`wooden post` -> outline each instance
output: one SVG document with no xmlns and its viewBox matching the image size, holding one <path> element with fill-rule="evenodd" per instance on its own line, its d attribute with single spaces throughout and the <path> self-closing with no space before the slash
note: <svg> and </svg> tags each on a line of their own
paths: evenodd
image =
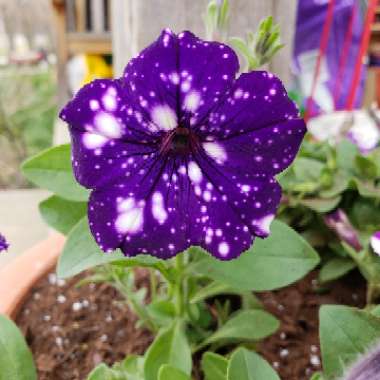
<svg viewBox="0 0 380 380">
<path fill-rule="evenodd" d="M 76 24 L 76 31 L 80 32 L 84 32 L 86 29 L 86 4 L 85 0 L 75 0 L 75 4 Z"/>
<path fill-rule="evenodd" d="M 61 0 L 55 0 L 52 2 L 54 11 L 53 13 L 56 27 L 57 51 L 57 57 L 58 63 L 57 67 L 58 91 L 58 105 L 59 107 L 63 105 L 67 99 L 69 92 L 66 77 L 66 64 L 68 60 L 68 54 L 66 36 L 66 29 L 65 6 L 65 1 Z"/>
<path fill-rule="evenodd" d="M 92 31 L 96 33 L 101 33 L 105 30 L 104 26 L 105 22 L 105 13 L 104 4 L 103 0 L 92 0 L 91 9 L 91 15 Z"/>
</svg>

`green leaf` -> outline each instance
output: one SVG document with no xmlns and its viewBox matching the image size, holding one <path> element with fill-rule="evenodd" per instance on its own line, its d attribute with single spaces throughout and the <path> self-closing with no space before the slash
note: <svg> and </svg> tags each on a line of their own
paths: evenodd
<svg viewBox="0 0 380 380">
<path fill-rule="evenodd" d="M 84 202 L 76 202 L 67 200 L 54 195 L 39 203 L 39 209 L 42 216 L 45 221 L 49 226 L 66 235 L 86 214 L 87 210 L 87 204 Z"/>
<path fill-rule="evenodd" d="M 338 144 L 336 148 L 336 154 L 337 166 L 349 172 L 354 172 L 355 168 L 355 157 L 358 155 L 359 151 L 356 145 L 349 140 L 345 139 Z"/>
<path fill-rule="evenodd" d="M 120 363 L 116 363 L 113 368 L 123 374 L 123 380 L 126 378 L 128 380 L 144 380 L 143 373 L 144 358 L 140 356 L 136 355 L 130 355 Z"/>
<path fill-rule="evenodd" d="M 173 326 L 159 334 L 149 348 L 146 353 L 144 367 L 144 372 L 145 380 L 157 380 L 160 367 L 165 364 L 168 364 L 184 372 L 185 374 L 190 375 L 192 367 L 192 359 L 190 347 L 182 327 L 181 322 L 178 321 L 173 324 Z"/>
<path fill-rule="evenodd" d="M 336 208 L 340 202 L 342 197 L 338 196 L 337 197 L 331 198 L 304 198 L 298 201 L 299 203 L 300 204 L 305 206 L 317 212 L 324 213 L 328 212 Z"/>
<path fill-rule="evenodd" d="M 228 21 L 229 17 L 229 0 L 223 0 L 222 3 L 221 7 L 220 5 L 219 20 L 219 26 L 222 28 L 226 28 L 227 26 Z"/>
<path fill-rule="evenodd" d="M 298 180 L 306 182 L 311 181 L 319 181 L 321 173 L 324 167 L 324 164 L 317 160 L 309 158 L 300 157 L 295 160 L 293 165 L 292 165 L 295 175 Z"/>
<path fill-rule="evenodd" d="M 222 262 L 206 254 L 199 261 L 189 268 L 197 273 L 201 273 L 215 280 L 228 285 L 236 289 L 243 290 L 263 291 L 277 289 L 288 285 L 300 279 L 313 269 L 319 262 L 319 257 L 315 250 L 299 234 L 282 222 L 276 220 L 272 223 L 271 230 L 271 235 L 265 239 L 256 238 L 253 247 L 236 259 Z M 201 250 L 196 247 L 189 250 Z"/>
<path fill-rule="evenodd" d="M 87 380 L 115 380 L 117 379 L 114 375 L 113 371 L 108 366 L 103 363 L 102 363 L 97 366 L 97 367 L 93 369 L 89 375 L 88 374 Z"/>
<path fill-rule="evenodd" d="M 342 193 L 348 188 L 349 184 L 349 177 L 346 173 L 342 171 L 338 171 L 338 172 L 334 174 L 332 186 L 329 187 L 319 192 L 319 195 L 323 198 L 335 198 Z"/>
<path fill-rule="evenodd" d="M 358 155 L 355 158 L 355 162 L 356 168 L 361 176 L 362 176 L 368 179 L 372 179 L 372 180 L 377 178 L 378 172 L 377 166 L 371 159 L 364 156 Z"/>
<path fill-rule="evenodd" d="M 369 231 L 371 233 L 376 230 L 380 225 L 380 214 L 375 200 L 370 199 L 366 198 L 360 198 L 355 202 L 351 205 L 350 210 L 349 217 L 353 222 L 356 226 L 360 226 L 360 229 Z"/>
<path fill-rule="evenodd" d="M 191 378 L 186 374 L 182 371 L 172 366 L 168 365 L 162 365 L 159 371 L 158 380 L 191 380 Z"/>
<path fill-rule="evenodd" d="M 325 305 L 320 308 L 320 334 L 322 358 L 325 375 L 329 378 L 337 377 L 342 375 L 345 367 L 354 361 L 358 355 L 363 353 L 376 341 L 380 338 L 380 320 L 366 312 L 358 309 L 343 306 Z"/>
<path fill-rule="evenodd" d="M 14 323 L 3 315 L 0 315 L 0 380 L 37 380 L 37 374 L 32 355 L 28 347 L 22 334 Z"/>
<path fill-rule="evenodd" d="M 357 178 L 353 178 L 353 181 L 356 186 L 359 193 L 362 197 L 369 198 L 380 198 L 380 186 L 375 186 L 375 184 L 371 181 L 363 181 Z"/>
<path fill-rule="evenodd" d="M 230 42 L 236 50 L 238 50 L 243 56 L 247 58 L 250 57 L 251 53 L 247 44 L 245 40 L 239 37 L 231 37 L 230 40 Z"/>
<path fill-rule="evenodd" d="M 222 356 L 212 352 L 205 352 L 202 357 L 202 361 L 201 364 L 203 372 L 204 372 L 205 380 L 226 380 L 227 374 L 228 360 Z"/>
<path fill-rule="evenodd" d="M 352 259 L 348 258 L 340 257 L 334 257 L 326 262 L 322 267 L 319 274 L 319 282 L 323 283 L 335 280 L 345 275 L 349 272 L 356 267 L 356 263 Z"/>
<path fill-rule="evenodd" d="M 279 327 L 279 322 L 274 316 L 262 310 L 247 310 L 238 313 L 238 314 L 230 319 L 210 337 L 206 339 L 205 344 L 210 344 L 219 341 L 228 340 L 251 341 L 257 341 L 266 337 L 274 333 Z"/>
<path fill-rule="evenodd" d="M 324 380 L 323 374 L 321 372 L 317 372 L 315 373 L 314 373 L 310 379 L 311 380 Z"/>
<path fill-rule="evenodd" d="M 63 198 L 76 201 L 87 201 L 89 192 L 78 184 L 74 178 L 72 171 L 70 152 L 70 144 L 58 146 L 48 149 L 25 161 L 22 166 L 22 171 L 26 178 L 38 186 L 48 189 L 57 195 Z"/>
<path fill-rule="evenodd" d="M 173 320 L 176 313 L 175 304 L 167 300 L 157 300 L 159 301 L 154 301 L 147 305 L 147 309 L 149 314 L 154 320 L 154 321 L 160 325 L 166 325 L 170 324 Z"/>
<path fill-rule="evenodd" d="M 77 223 L 68 235 L 63 251 L 59 259 L 57 269 L 57 273 L 60 278 L 67 278 L 75 275 L 87 269 L 92 268 L 98 265 L 113 262 L 111 261 L 122 260 L 124 257 L 120 251 L 116 251 L 112 253 L 105 253 L 101 251 L 94 239 L 89 229 L 87 218 L 87 216 Z"/>
<path fill-rule="evenodd" d="M 249 46 L 245 40 L 239 37 L 231 37 L 229 40 L 230 43 L 234 48 L 245 60 L 247 64 L 247 69 L 250 70 L 254 68 L 259 66 L 259 62 L 257 60 L 253 55 L 253 52 L 250 51 L 250 47 Z"/>
<path fill-rule="evenodd" d="M 380 305 L 376 305 L 378 306 L 373 307 L 370 311 L 371 314 L 376 317 L 380 318 Z"/>
<path fill-rule="evenodd" d="M 227 376 L 227 380 L 281 380 L 277 374 L 271 366 L 262 358 L 257 354 L 244 348 L 239 348 L 231 357 L 228 365 Z"/>
<path fill-rule="evenodd" d="M 211 297 L 222 294 L 233 294 L 240 293 L 236 290 L 235 290 L 230 286 L 226 284 L 215 281 L 214 281 L 201 288 L 199 288 L 197 292 L 191 296 L 190 301 L 190 303 L 194 304 L 204 300 Z"/>
</svg>

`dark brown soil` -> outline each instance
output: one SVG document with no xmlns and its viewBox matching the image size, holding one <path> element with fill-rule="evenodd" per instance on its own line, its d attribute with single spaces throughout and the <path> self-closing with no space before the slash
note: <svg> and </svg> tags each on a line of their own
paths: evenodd
<svg viewBox="0 0 380 380">
<path fill-rule="evenodd" d="M 16 320 L 24 333 L 36 360 L 40 380 L 83 380 L 93 367 L 102 361 L 111 364 L 122 359 L 129 353 L 143 353 L 152 340 L 149 332 L 135 328 L 136 318 L 124 305 L 118 302 L 122 299 L 114 289 L 105 284 L 97 285 L 91 284 L 78 288 L 74 286 L 81 277 L 77 277 L 66 282 L 57 281 L 56 276 L 52 274 L 41 280 L 33 289 L 31 295 L 23 306 Z M 276 334 L 262 342 L 259 347 L 259 351 L 276 369 L 283 380 L 308 380 L 312 373 L 320 369 L 320 356 L 318 338 L 318 309 L 321 304 L 342 304 L 363 306 L 365 297 L 365 284 L 358 274 L 354 273 L 342 280 L 334 283 L 329 289 L 317 289 L 316 273 L 313 273 L 297 284 L 275 292 L 267 292 L 260 295 L 266 309 L 278 317 L 281 322 L 280 330 Z"/>
<path fill-rule="evenodd" d="M 265 340 L 260 345 L 259 350 L 278 372 L 282 380 L 309 380 L 312 373 L 321 369 L 320 351 L 318 331 L 319 327 L 318 312 L 320 306 L 324 304 L 340 304 L 361 307 L 365 306 L 366 283 L 358 272 L 353 272 L 344 278 L 331 284 L 327 287 L 320 288 L 316 279 L 317 272 L 313 272 L 301 281 L 289 287 L 273 292 L 266 292 L 259 296 L 267 310 L 277 317 L 281 322 L 281 326 L 278 332 Z"/>
<path fill-rule="evenodd" d="M 41 280 L 33 289 L 31 295 L 18 314 L 16 321 L 23 332 L 32 351 L 37 365 L 39 380 L 84 380 L 90 371 L 98 364 L 104 360 L 108 365 L 121 360 L 129 353 L 142 354 L 149 345 L 152 339 L 150 333 L 135 327 L 136 318 L 121 301 L 122 298 L 114 288 L 105 284 L 90 284 L 77 287 L 76 285 L 83 275 L 73 278 L 68 281 L 57 280 L 53 273 Z"/>
</svg>

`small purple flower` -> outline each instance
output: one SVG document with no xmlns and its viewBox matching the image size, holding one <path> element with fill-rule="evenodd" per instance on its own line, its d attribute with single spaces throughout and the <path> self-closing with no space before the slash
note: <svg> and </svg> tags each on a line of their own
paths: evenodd
<svg viewBox="0 0 380 380">
<path fill-rule="evenodd" d="M 7 250 L 9 247 L 9 245 L 5 238 L 1 233 L 0 235 L 0 254 L 3 251 Z"/>
<path fill-rule="evenodd" d="M 82 185 L 93 190 L 90 197 L 88 214 L 91 231 L 100 247 L 107 252 L 119 248 L 128 256 L 146 253 L 162 258 L 169 258 L 193 245 L 202 247 L 220 259 L 228 260 L 238 256 L 251 246 L 254 236 L 266 237 L 281 197 L 281 188 L 273 177 L 292 163 L 306 130 L 305 125 L 279 79 L 267 72 L 256 71 L 236 77 L 239 66 L 236 54 L 227 46 L 219 43 L 202 41 L 188 31 L 175 35 L 166 29 L 157 40 L 129 62 L 122 78 L 114 80 L 97 80 L 82 88 L 73 100 L 68 103 L 61 113 L 61 118 L 69 124 L 72 141 L 72 159 L 75 176 Z"/>
<path fill-rule="evenodd" d="M 370 242 L 372 248 L 375 253 L 380 256 L 380 231 L 376 231 L 372 236 Z"/>
<path fill-rule="evenodd" d="M 342 209 L 338 209 L 331 213 L 327 214 L 324 218 L 326 225 L 335 232 L 338 237 L 357 251 L 360 251 L 362 248 L 357 232 L 352 225 L 344 211 Z"/>
</svg>

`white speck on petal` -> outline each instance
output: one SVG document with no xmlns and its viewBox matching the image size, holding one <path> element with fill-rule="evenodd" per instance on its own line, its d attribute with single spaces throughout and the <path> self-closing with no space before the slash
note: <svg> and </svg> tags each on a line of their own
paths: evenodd
<svg viewBox="0 0 380 380">
<path fill-rule="evenodd" d="M 211 199 L 211 195 L 210 191 L 206 190 L 203 194 L 203 199 L 207 202 L 209 202 Z"/>
<path fill-rule="evenodd" d="M 191 92 L 187 94 L 184 100 L 184 107 L 186 110 L 194 112 L 198 107 L 200 103 L 200 98 L 201 100 L 200 94 L 196 91 L 191 91 Z"/>
<path fill-rule="evenodd" d="M 165 105 L 161 105 L 153 108 L 151 115 L 152 121 L 161 129 L 167 131 L 174 129 L 177 125 L 177 116 L 176 114 L 169 106 Z"/>
<path fill-rule="evenodd" d="M 104 107 L 107 111 L 115 111 L 117 107 L 116 94 L 116 90 L 112 87 L 110 87 L 102 98 L 102 102 Z"/>
<path fill-rule="evenodd" d="M 202 145 L 208 155 L 213 158 L 216 162 L 221 164 L 225 162 L 227 159 L 227 154 L 223 147 L 219 144 L 215 142 L 206 142 L 202 144 Z"/>
<path fill-rule="evenodd" d="M 188 165 L 188 174 L 190 178 L 193 182 L 197 184 L 201 182 L 202 180 L 202 174 L 201 170 L 197 164 L 193 161 L 190 161 Z"/>
<path fill-rule="evenodd" d="M 178 85 L 180 81 L 180 77 L 179 77 L 178 73 L 174 72 L 169 75 L 169 78 L 173 84 Z"/>
<path fill-rule="evenodd" d="M 118 210 L 120 213 L 116 220 L 115 225 L 117 231 L 124 234 L 127 233 L 135 233 L 142 229 L 143 224 L 143 220 L 144 202 L 137 204 L 133 198 L 128 198 L 118 204 Z"/>
<path fill-rule="evenodd" d="M 218 252 L 219 250 L 220 255 L 224 256 L 224 257 L 228 255 L 229 251 L 229 245 L 225 242 L 221 242 L 223 243 L 220 243 L 218 247 Z"/>
<path fill-rule="evenodd" d="M 121 126 L 117 120 L 114 116 L 108 113 L 102 112 L 100 112 L 95 116 L 94 121 L 95 126 L 100 133 L 107 137 L 112 138 L 120 138 L 122 133 L 121 128 Z"/>
<path fill-rule="evenodd" d="M 164 207 L 164 200 L 162 195 L 160 192 L 156 192 L 153 194 L 152 201 L 152 211 L 153 217 L 157 220 L 159 224 L 161 224 L 165 223 L 166 219 L 167 219 L 168 215 Z"/>
<path fill-rule="evenodd" d="M 258 220 L 254 220 L 252 223 L 252 225 L 258 227 L 258 228 L 263 234 L 268 235 L 270 234 L 270 226 L 275 216 L 274 214 L 269 214 L 265 216 Z"/>
<path fill-rule="evenodd" d="M 99 109 L 99 102 L 97 100 L 93 99 L 89 101 L 90 109 L 94 111 L 95 111 Z"/>
<path fill-rule="evenodd" d="M 82 141 L 85 147 L 89 149 L 96 149 L 101 147 L 105 145 L 109 140 L 108 138 L 102 135 L 94 133 L 87 132 L 83 134 Z"/>
</svg>

